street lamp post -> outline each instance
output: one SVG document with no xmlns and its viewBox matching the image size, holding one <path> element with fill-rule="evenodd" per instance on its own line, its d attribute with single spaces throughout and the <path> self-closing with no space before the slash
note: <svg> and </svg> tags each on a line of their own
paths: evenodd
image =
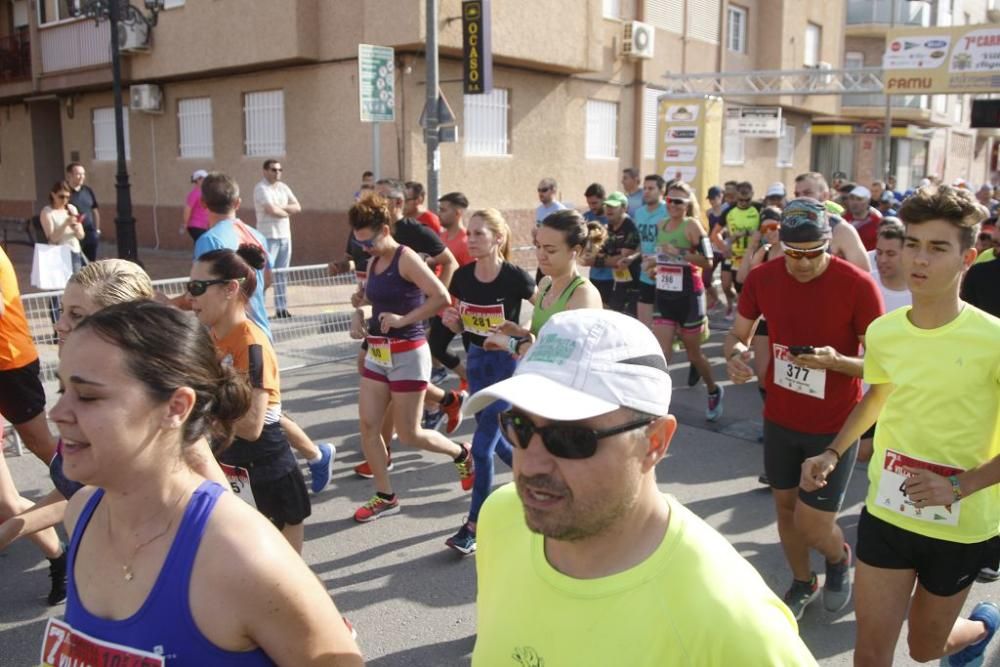
<svg viewBox="0 0 1000 667">
<path fill-rule="evenodd" d="M 143 23 L 147 34 L 157 24 L 158 14 L 164 7 L 164 0 L 144 0 L 145 7 L 150 13 L 149 17 L 125 0 L 85 0 L 76 6 L 76 14 L 93 18 L 96 23 L 102 20 L 108 20 L 110 25 L 110 40 L 117 165 L 116 176 L 116 190 L 117 200 L 115 224 L 119 258 L 138 262 L 137 238 L 133 214 L 129 179 L 126 162 L 119 41 L 119 29 L 122 23 L 131 24 Z"/>
</svg>

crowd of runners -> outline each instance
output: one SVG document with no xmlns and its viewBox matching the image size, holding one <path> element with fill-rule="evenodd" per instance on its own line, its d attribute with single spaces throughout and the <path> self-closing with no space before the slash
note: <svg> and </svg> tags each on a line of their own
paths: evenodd
<svg viewBox="0 0 1000 667">
<path fill-rule="evenodd" d="M 533 241 L 538 267 L 534 275 L 513 260 L 511 228 L 497 209 L 472 207 L 462 192 L 446 193 L 430 213 L 420 183 L 366 179 L 349 211 L 344 251 L 329 264 L 331 274 L 354 274 L 350 336 L 358 340 L 358 429 L 364 461 L 354 471 L 372 482 L 372 495 L 352 516 L 364 524 L 406 508 L 392 486 L 393 450 L 408 446 L 450 458 L 470 506 L 455 509 L 457 531 L 444 544 L 462 555 L 478 554 L 476 665 L 815 665 L 795 624 L 817 598 L 831 612 L 853 604 L 857 618 L 855 665 L 890 665 L 904 623 L 913 660 L 977 666 L 1000 623 L 1000 608 L 988 601 L 959 618 L 974 581 L 995 581 L 1000 560 L 1000 247 L 995 190 L 926 179 L 914 191 L 809 172 L 758 193 L 749 182 L 729 182 L 697 194 L 688 183 L 625 169 L 619 191 L 594 183 L 585 190 L 586 211 L 563 206 L 555 179 L 540 180 Z M 66 601 L 65 619 L 51 619 L 41 642 L 43 664 L 242 665 L 362 665 L 354 630 L 300 556 L 312 497 L 328 485 L 336 448 L 313 440 L 282 410 L 281 383 L 264 296 L 273 281 L 267 239 L 239 220 L 240 186 L 224 173 L 206 173 L 198 179 L 208 227 L 197 237 L 186 293 L 172 300 L 156 292 L 142 268 L 119 259 L 89 262 L 72 276 L 63 293 L 58 323 L 60 396 L 48 414 L 38 361 L 12 265 L 0 249 L 0 412 L 49 470 L 54 489 L 37 503 L 23 498 L 0 456 L 0 551 L 21 537 L 32 540 L 51 564 L 50 606 Z M 763 404 L 762 482 L 770 487 L 790 582 L 779 598 L 720 535 L 656 486 L 655 470 L 675 434 L 668 363 L 680 348 L 688 355 L 687 386 L 705 383 L 705 420 L 721 419 L 726 385 L 756 381 Z M 867 462 L 869 486 L 854 545 L 836 521 L 856 463 Z M 702 350 L 712 313 L 726 325 L 723 377 Z M 514 472 L 514 483 L 493 492 L 496 457 Z M 471 442 L 452 440 L 464 418 L 476 419 Z M 825 573 L 810 570 L 810 549 L 823 554 Z M 283 292 L 275 316 L 291 318 Z M 62 522 L 70 541 L 63 545 L 54 527 Z M 631 628 L 650 627 L 638 643 Z"/>
</svg>

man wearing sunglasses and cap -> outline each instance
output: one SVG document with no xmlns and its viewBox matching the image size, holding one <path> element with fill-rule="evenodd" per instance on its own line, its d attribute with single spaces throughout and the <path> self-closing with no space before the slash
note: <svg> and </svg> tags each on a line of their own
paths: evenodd
<svg viewBox="0 0 1000 667">
<path fill-rule="evenodd" d="M 771 352 L 764 384 L 767 395 L 764 408 L 764 465 L 776 505 L 779 536 L 794 579 L 783 599 L 798 619 L 820 592 L 816 575 L 811 570 L 809 548 L 819 551 L 826 560 L 826 576 L 822 592 L 825 609 L 838 612 L 850 601 L 850 549 L 836 520 L 857 454 L 856 446 L 844 451 L 824 488 L 810 493 L 799 490 L 802 461 L 827 449 L 861 396 L 862 359 L 860 350 L 868 325 L 885 311 L 881 295 L 870 274 L 829 253 L 831 231 L 825 206 L 816 199 L 800 198 L 791 200 L 783 211 L 779 237 L 785 260 L 766 263 L 749 273 L 739 303 L 739 313 L 723 345 L 730 379 L 739 385 L 753 378 L 749 345 L 756 319 L 762 316 L 767 319 Z"/>
<path fill-rule="evenodd" d="M 469 415 L 498 400 L 512 405 L 501 417 L 502 430 L 513 446 L 513 483 L 495 491 L 484 504 L 478 527 L 478 634 L 472 662 L 474 666 L 507 664 L 538 665 L 816 665 L 800 638 L 793 618 L 752 567 L 718 533 L 656 486 L 655 467 L 666 453 L 677 424 L 669 412 L 671 382 L 660 346 L 653 334 L 637 320 L 613 311 L 592 309 L 560 312 L 550 319 L 512 377 L 473 395 L 466 408 Z"/>
</svg>

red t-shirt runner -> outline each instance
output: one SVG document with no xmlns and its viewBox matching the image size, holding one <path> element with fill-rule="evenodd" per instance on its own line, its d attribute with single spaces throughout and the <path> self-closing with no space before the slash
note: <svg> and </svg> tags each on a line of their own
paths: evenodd
<svg viewBox="0 0 1000 667">
<path fill-rule="evenodd" d="M 801 369 L 786 362 L 788 346 L 829 346 L 846 356 L 860 356 L 860 337 L 864 335 L 870 323 L 884 312 L 883 300 L 876 284 L 869 274 L 836 257 L 831 257 L 829 266 L 820 276 L 806 283 L 800 282 L 787 273 L 784 256 L 755 268 L 748 276 L 738 303 L 739 314 L 751 320 L 763 315 L 767 319 L 771 352 L 764 385 L 767 391 L 763 417 L 779 425 L 801 433 L 832 434 L 839 431 L 850 412 L 861 399 L 861 380 L 833 371 L 802 375 Z M 781 374 L 782 383 L 776 383 L 776 364 Z"/>
</svg>

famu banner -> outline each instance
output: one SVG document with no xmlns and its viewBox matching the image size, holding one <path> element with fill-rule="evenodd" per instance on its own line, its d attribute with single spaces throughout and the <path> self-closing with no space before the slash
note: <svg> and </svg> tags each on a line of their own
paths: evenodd
<svg viewBox="0 0 1000 667">
<path fill-rule="evenodd" d="M 888 94 L 941 93 L 947 94 L 982 93 L 994 93 L 1000 90 L 1000 24 L 980 24 L 953 27 L 903 28 L 889 30 L 882 64 L 885 71 L 885 89 Z"/>
</svg>

